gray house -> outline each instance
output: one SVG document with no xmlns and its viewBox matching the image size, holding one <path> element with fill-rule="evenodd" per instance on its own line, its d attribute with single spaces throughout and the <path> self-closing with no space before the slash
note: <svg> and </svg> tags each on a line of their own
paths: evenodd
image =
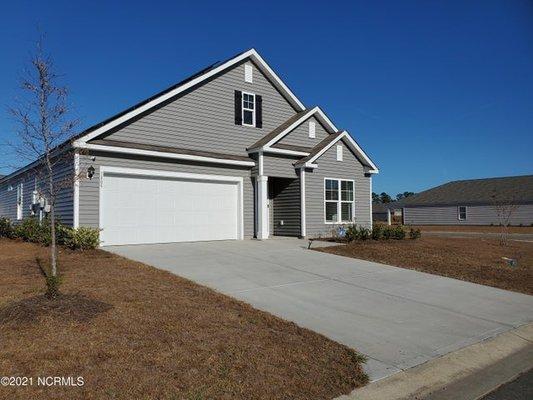
<svg viewBox="0 0 533 400">
<path fill-rule="evenodd" d="M 509 221 L 511 225 L 521 225 L 528 226 L 533 224 L 533 175 L 521 176 L 453 181 L 425 191 L 391 204 L 391 208 L 402 207 L 404 223 L 410 225 L 500 225 L 499 213 L 509 214 Z"/>
<path fill-rule="evenodd" d="M 266 239 L 275 235 L 309 237 L 327 234 L 339 224 L 355 223 L 365 226 L 371 226 L 371 179 L 378 169 L 349 133 L 338 128 L 319 107 L 307 108 L 292 92 L 256 51 L 252 49 L 206 69 L 74 137 L 57 150 L 58 154 L 69 154 L 68 161 L 54 172 L 58 177 L 81 172 L 86 175 L 61 192 L 55 209 L 65 224 L 100 228 L 102 245 L 111 245 L 252 238 Z M 31 164 L 0 179 L 0 215 L 18 220 L 31 215 L 36 190 L 35 164 Z"/>
</svg>

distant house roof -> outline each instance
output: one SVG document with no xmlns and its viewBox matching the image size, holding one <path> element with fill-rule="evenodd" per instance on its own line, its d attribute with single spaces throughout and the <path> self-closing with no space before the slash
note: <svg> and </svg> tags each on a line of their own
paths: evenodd
<svg viewBox="0 0 533 400">
<path fill-rule="evenodd" d="M 397 201 L 386 203 L 378 203 L 374 202 L 372 205 L 372 212 L 375 213 L 384 213 L 389 209 L 392 211 L 398 209 L 402 209 L 403 207 L 403 200 L 399 200 L 401 201 Z"/>
<path fill-rule="evenodd" d="M 533 203 L 533 175 L 467 180 L 453 181 L 419 193 L 415 195 L 401 200 L 402 207 L 419 206 L 470 205 L 476 205 L 493 204 L 496 202 L 503 202 L 511 204 L 522 204 Z"/>
</svg>

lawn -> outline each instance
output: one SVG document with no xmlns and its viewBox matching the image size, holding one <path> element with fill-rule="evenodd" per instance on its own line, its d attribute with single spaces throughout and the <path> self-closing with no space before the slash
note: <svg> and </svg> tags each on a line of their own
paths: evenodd
<svg viewBox="0 0 533 400">
<path fill-rule="evenodd" d="M 362 241 L 356 241 L 343 246 L 320 248 L 316 250 L 325 252 L 387 264 L 454 278 L 472 282 L 533 295 L 533 243 L 529 242 L 509 241 L 508 246 L 500 246 L 498 239 L 470 238 L 451 238 L 428 236 L 416 240 Z M 518 260 L 518 267 L 510 267 L 501 257 L 513 258 Z"/>
<path fill-rule="evenodd" d="M 424 226 L 418 226 L 414 227 L 417 228 L 424 232 L 424 231 L 429 232 L 465 232 L 488 233 L 495 233 L 500 234 L 502 231 L 502 227 L 498 226 L 487 226 L 465 225 L 428 225 Z M 519 234 L 533 234 L 533 226 L 510 226 L 506 229 L 508 233 Z"/>
<path fill-rule="evenodd" d="M 46 249 L 32 244 L 0 239 L 0 341 L 1 345 L 0 370 L 2 376 L 24 376 L 36 378 L 46 376 L 83 377 L 84 385 L 80 387 L 53 387 L 35 386 L 17 387 L 0 387 L 0 398 L 81 399 L 330 399 L 349 392 L 368 381 L 362 370 L 362 357 L 353 350 L 306 329 L 300 327 L 175 275 L 98 250 L 79 253 L 61 249 L 60 266 L 64 276 L 63 295 L 59 300 L 51 301 L 43 297 L 43 280 L 36 263 L 36 257 L 45 257 Z"/>
</svg>

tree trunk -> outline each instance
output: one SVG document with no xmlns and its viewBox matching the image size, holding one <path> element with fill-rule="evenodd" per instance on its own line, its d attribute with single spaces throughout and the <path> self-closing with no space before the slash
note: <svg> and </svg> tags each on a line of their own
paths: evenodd
<svg viewBox="0 0 533 400">
<path fill-rule="evenodd" d="M 50 200 L 50 225 L 51 233 L 50 256 L 50 272 L 51 276 L 56 277 L 57 275 L 57 255 L 56 238 L 55 215 L 55 191 L 53 177 L 53 172 L 50 160 L 48 156 L 46 158 L 48 173 L 49 196 Z"/>
</svg>

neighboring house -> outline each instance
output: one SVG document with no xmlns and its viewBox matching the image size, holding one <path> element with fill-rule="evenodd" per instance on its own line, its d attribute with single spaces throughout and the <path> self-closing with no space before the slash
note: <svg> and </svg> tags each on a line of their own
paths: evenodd
<svg viewBox="0 0 533 400">
<path fill-rule="evenodd" d="M 266 239 L 273 235 L 311 237 L 329 234 L 337 225 L 351 223 L 371 227 L 371 179 L 378 169 L 347 131 L 339 130 L 319 107 L 306 108 L 253 48 L 222 63 L 216 64 L 115 116 L 86 130 L 60 147 L 58 152 L 72 152 L 71 160 L 59 174 L 87 171 L 88 177 L 78 181 L 62 192 L 56 209 L 62 221 L 75 227 L 84 226 L 101 228 L 102 245 L 110 245 L 250 238 Z M 36 185 L 30 165 L 0 180 L 0 214 L 15 220 L 30 215 L 32 193 Z"/>
<path fill-rule="evenodd" d="M 372 210 L 373 222 L 386 222 L 390 225 L 394 220 L 398 223 L 403 223 L 403 211 L 402 200 L 388 203 L 372 203 Z"/>
<path fill-rule="evenodd" d="M 404 224 L 411 225 L 500 225 L 500 220 L 497 210 L 498 206 L 505 206 L 508 210 L 512 209 L 509 221 L 511 225 L 523 225 L 528 226 L 533 224 L 533 175 L 523 176 L 453 181 L 404 199 L 400 201 L 403 211 Z M 507 207 L 511 204 L 515 207 Z"/>
</svg>

